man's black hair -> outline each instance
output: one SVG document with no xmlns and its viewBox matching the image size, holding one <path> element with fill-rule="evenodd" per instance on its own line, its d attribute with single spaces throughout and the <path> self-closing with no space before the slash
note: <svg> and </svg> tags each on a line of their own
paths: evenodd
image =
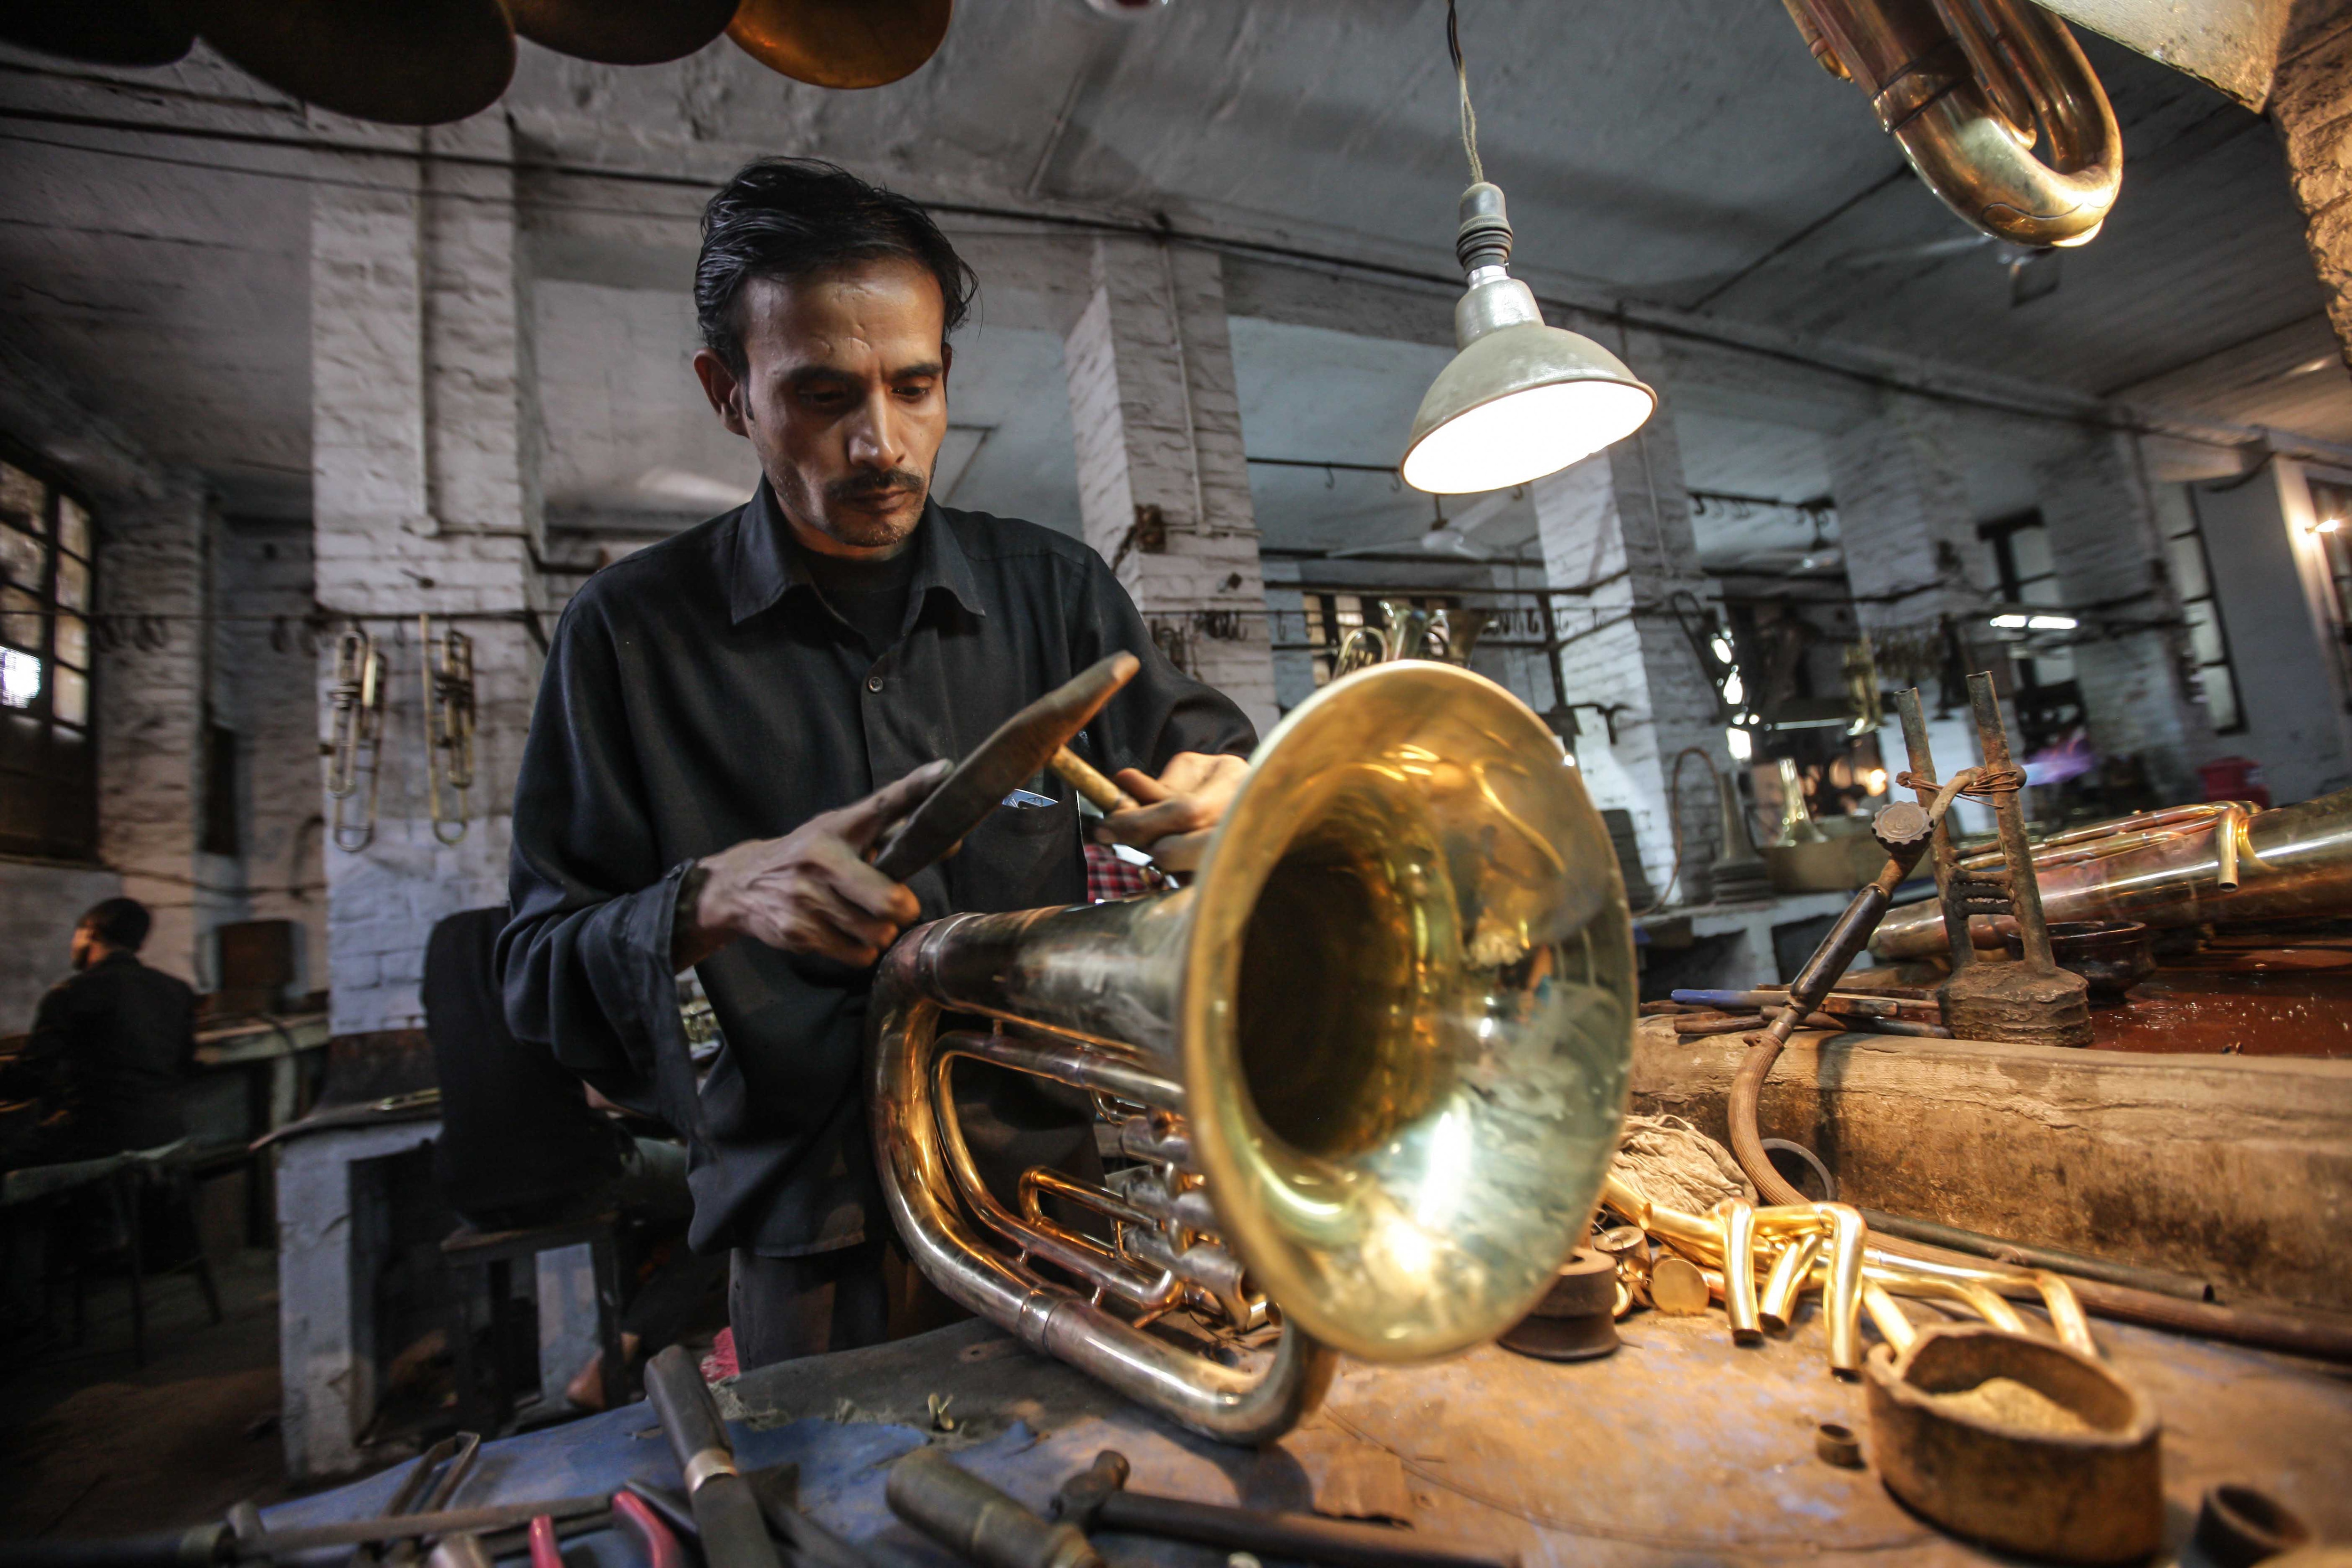
<svg viewBox="0 0 2352 1568">
<path fill-rule="evenodd" d="M 770 158 L 746 164 L 709 202 L 704 211 L 695 291 L 699 329 L 706 346 L 740 376 L 747 371 L 739 301 L 745 284 L 755 277 L 787 281 L 877 258 L 903 258 L 922 265 L 938 280 L 945 308 L 944 332 L 951 335 L 964 321 L 977 286 L 976 277 L 923 208 L 908 198 L 876 186 L 831 163 L 811 159 Z"/>
<path fill-rule="evenodd" d="M 140 950 L 152 928 L 152 914 L 142 903 L 127 896 L 103 900 L 86 911 L 79 923 L 108 945 L 129 952 Z"/>
</svg>

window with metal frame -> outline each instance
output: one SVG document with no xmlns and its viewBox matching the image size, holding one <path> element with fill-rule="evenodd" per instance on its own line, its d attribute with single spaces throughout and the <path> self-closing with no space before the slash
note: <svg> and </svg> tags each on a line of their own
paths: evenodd
<svg viewBox="0 0 2352 1568">
<path fill-rule="evenodd" d="M 2202 700 L 2217 734 L 2242 733 L 2246 729 L 2225 626 L 2212 585 L 2195 484 L 2181 486 L 2188 505 L 2166 522 L 2168 561 L 2188 626 L 2191 655 Z"/>
<path fill-rule="evenodd" d="M 90 615 L 94 598 L 95 521 L 88 506 L 28 454 L 0 447 L 0 852 L 71 859 L 94 858 L 97 847 L 93 646 Z"/>
</svg>

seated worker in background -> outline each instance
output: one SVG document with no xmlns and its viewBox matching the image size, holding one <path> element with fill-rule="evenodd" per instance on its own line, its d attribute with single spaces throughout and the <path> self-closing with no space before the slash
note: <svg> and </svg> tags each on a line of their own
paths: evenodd
<svg viewBox="0 0 2352 1568">
<path fill-rule="evenodd" d="M 187 983 L 142 963 L 137 955 L 152 925 L 149 910 L 135 900 L 113 897 L 85 912 L 73 933 L 69 960 L 75 973 L 44 994 L 24 1049 L 0 1068 L 0 1097 L 36 1100 L 42 1106 L 38 1131 L 28 1148 L 15 1150 L 7 1163 L 16 1165 L 79 1160 L 171 1144 L 187 1134 L 179 1094 L 194 1061 L 196 997 Z"/>
<path fill-rule="evenodd" d="M 681 1237 L 692 1207 L 686 1179 L 686 1151 L 675 1142 L 634 1137 L 591 1102 L 587 1089 L 542 1048 L 519 1043 L 508 1029 L 494 961 L 495 942 L 509 915 L 503 907 L 464 911 L 438 921 L 429 935 L 423 974 L 423 1001 L 441 1096 L 442 1129 L 434 1151 L 435 1175 L 445 1198 L 469 1226 L 483 1232 L 542 1226 L 612 1212 L 674 1233 L 667 1263 L 631 1296 L 625 1275 L 621 1345 L 631 1366 L 675 1340 L 708 1288 L 716 1283 L 720 1261 L 693 1258 Z M 593 1358 L 566 1391 L 575 1405 L 601 1408 L 600 1358 Z"/>
</svg>

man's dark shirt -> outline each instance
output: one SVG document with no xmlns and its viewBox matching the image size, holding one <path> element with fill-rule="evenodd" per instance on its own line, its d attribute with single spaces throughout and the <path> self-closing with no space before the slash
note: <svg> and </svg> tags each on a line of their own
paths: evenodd
<svg viewBox="0 0 2352 1568">
<path fill-rule="evenodd" d="M 41 1000 L 27 1043 L 11 1076 L 45 1079 L 43 1098 L 68 1112 L 70 1123 L 60 1144 L 60 1157 L 86 1157 L 169 1144 L 186 1134 L 179 1090 L 193 1064 L 196 995 L 187 983 L 141 963 L 132 953 L 116 952 L 53 986 Z"/>
<path fill-rule="evenodd" d="M 1018 709 L 1114 650 L 1136 653 L 1144 667 L 1076 745 L 1099 767 L 1160 770 L 1177 752 L 1246 752 L 1255 737 L 1234 704 L 1169 664 L 1103 560 L 1083 543 L 1030 523 L 928 505 L 915 536 L 910 588 L 899 636 L 877 658 L 814 589 L 766 485 L 749 505 L 607 567 L 583 584 L 557 628 L 520 773 L 513 820 L 512 921 L 499 940 L 509 1020 L 519 1037 L 551 1043 L 559 1060 L 617 1098 L 644 1091 L 693 1143 L 694 1245 L 791 1257 L 862 1241 L 879 1209 L 862 1099 L 862 1033 L 870 973 L 854 975 L 740 939 L 698 968 L 725 1040 L 698 1093 L 682 1038 L 669 952 L 678 884 L 691 861 L 748 839 L 777 837 L 937 758 L 962 756 Z M 1085 877 L 1075 802 L 1057 778 L 1041 774 L 1027 786 L 1055 800 L 1052 807 L 999 808 L 949 860 L 909 879 L 924 918 L 1084 901 Z"/>
<path fill-rule="evenodd" d="M 423 966 L 422 998 L 441 1095 L 441 1124 L 433 1158 L 436 1179 L 449 1205 L 470 1222 L 491 1228 L 531 1220 L 524 1212 L 588 1195 L 620 1171 L 623 1137 L 609 1117 L 589 1107 L 581 1080 L 562 1068 L 544 1047 L 519 1042 L 508 1028 L 495 960 L 495 944 L 509 915 L 500 906 L 464 911 L 437 921 L 429 936 Z"/>
</svg>

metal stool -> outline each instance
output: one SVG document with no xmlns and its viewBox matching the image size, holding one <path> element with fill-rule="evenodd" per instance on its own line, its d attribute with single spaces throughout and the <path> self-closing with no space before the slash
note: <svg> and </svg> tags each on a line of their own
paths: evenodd
<svg viewBox="0 0 2352 1568">
<path fill-rule="evenodd" d="M 614 1214 L 609 1212 L 581 1220 L 496 1232 L 461 1228 L 443 1240 L 441 1249 L 453 1272 L 452 1337 L 461 1424 L 489 1435 L 505 1432 L 512 1421 L 519 1376 L 512 1363 L 512 1268 L 516 1261 L 532 1262 L 541 1253 L 583 1245 L 590 1247 L 597 1308 L 597 1332 L 606 1409 L 623 1403 L 625 1381 L 620 1342 Z M 490 1395 L 484 1408 L 474 1349 L 470 1282 L 478 1269 L 490 1302 Z"/>
</svg>

